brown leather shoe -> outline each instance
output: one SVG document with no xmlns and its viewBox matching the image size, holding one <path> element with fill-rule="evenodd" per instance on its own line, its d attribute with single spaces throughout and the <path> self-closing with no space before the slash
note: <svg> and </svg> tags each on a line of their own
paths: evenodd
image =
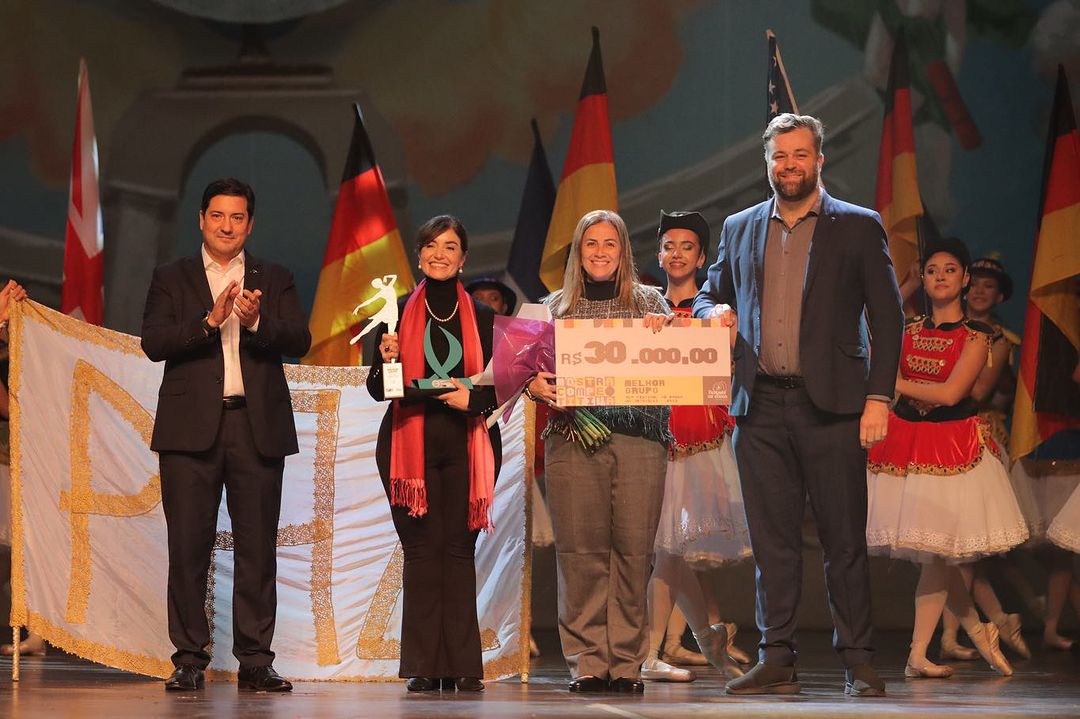
<svg viewBox="0 0 1080 719">
<path fill-rule="evenodd" d="M 845 671 L 845 686 L 844 691 L 846 695 L 857 698 L 868 697 L 885 697 L 885 683 L 870 664 L 865 663 L 853 666 Z"/>
<path fill-rule="evenodd" d="M 730 680 L 725 687 L 725 692 L 732 695 L 797 694 L 802 692 L 794 666 L 786 666 L 772 665 L 760 662 L 744 675 Z"/>
<path fill-rule="evenodd" d="M 165 680 L 164 684 L 166 691 L 192 691 L 203 688 L 204 684 L 204 671 L 191 664 L 181 664 L 175 668 L 172 674 Z"/>
<path fill-rule="evenodd" d="M 241 666 L 238 675 L 238 690 L 254 692 L 292 692 L 292 684 L 276 672 L 271 665 L 262 666 L 248 667 Z"/>
</svg>

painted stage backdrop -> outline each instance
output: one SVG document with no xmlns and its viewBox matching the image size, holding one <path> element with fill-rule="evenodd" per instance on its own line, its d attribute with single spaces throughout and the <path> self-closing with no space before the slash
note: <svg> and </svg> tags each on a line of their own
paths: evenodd
<svg viewBox="0 0 1080 719">
<path fill-rule="evenodd" d="M 12 319 L 12 621 L 44 636 L 51 643 L 78 656 L 132 672 L 164 678 L 172 671 L 166 611 L 167 549 L 157 458 L 148 448 L 163 365 L 146 360 L 135 337 L 85 324 L 32 302 L 19 303 Z M 364 386 L 366 368 L 304 367 L 286 366 L 301 452 L 286 459 L 278 540 L 278 609 L 274 646 L 278 671 L 301 680 L 380 680 L 398 677 L 402 556 L 375 463 L 375 442 L 385 405 L 372 402 Z M 477 591 L 486 678 L 520 674 L 528 665 L 525 440 L 523 402 L 502 429 L 504 456 L 493 507 L 494 533 L 481 535 L 477 550 Z M 232 536 L 223 501 L 205 605 L 214 627 L 210 678 L 231 679 L 238 665 L 231 653 Z"/>
<path fill-rule="evenodd" d="M 196 216 L 201 189 L 212 178 L 230 173 L 250 181 L 260 195 L 252 251 L 292 269 L 304 308 L 312 304 L 352 127 L 352 102 L 360 102 L 407 251 L 416 227 L 433 214 L 450 212 L 461 217 L 471 236 L 467 275 L 498 274 L 506 267 L 533 142 L 529 119 L 536 118 L 555 180 L 563 169 L 590 44 L 590 26 L 600 29 L 620 211 L 629 221 L 639 264 L 657 277 L 655 232 L 659 209 L 703 210 L 717 233 L 723 217 L 761 199 L 765 188 L 760 136 L 766 118 L 767 28 L 775 31 L 799 109 L 823 116 L 828 127 L 824 181 L 834 196 L 872 206 L 892 38 L 902 32 L 909 41 L 917 164 L 924 205 L 940 231 L 963 238 L 977 256 L 997 250 L 1016 283 L 1016 298 L 1026 296 L 1053 80 L 1060 62 L 1066 67 L 1074 98 L 1080 98 L 1080 4 L 1073 0 L 582 0 L 567 3 L 530 0 L 377 0 L 217 3 L 194 0 L 4 0 L 0 13 L 0 278 L 16 277 L 48 306 L 59 302 L 79 59 L 87 60 L 100 156 L 106 263 L 106 326 L 135 332 L 153 264 L 198 251 Z M 1007 325 L 1019 332 L 1025 305 L 1015 299 L 1000 308 Z M 978 133 L 957 132 L 956 117 L 967 114 Z"/>
</svg>

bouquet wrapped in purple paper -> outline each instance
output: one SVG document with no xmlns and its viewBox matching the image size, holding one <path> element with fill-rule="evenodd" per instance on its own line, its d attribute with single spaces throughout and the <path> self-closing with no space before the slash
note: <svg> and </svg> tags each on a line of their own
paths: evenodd
<svg viewBox="0 0 1080 719">
<path fill-rule="evenodd" d="M 518 317 L 496 316 L 494 322 L 492 358 L 491 367 L 498 403 L 506 407 L 503 417 L 508 418 L 514 403 L 529 382 L 540 372 L 555 372 L 554 324 L 549 320 L 530 319 Z M 562 433 L 567 440 L 581 445 L 590 454 L 610 438 L 611 430 L 585 408 L 555 408 L 557 411 L 569 413 L 571 417 Z"/>
</svg>

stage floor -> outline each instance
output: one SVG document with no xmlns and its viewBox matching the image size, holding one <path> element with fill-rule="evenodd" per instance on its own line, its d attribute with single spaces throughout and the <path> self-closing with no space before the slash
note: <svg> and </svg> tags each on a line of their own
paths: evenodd
<svg viewBox="0 0 1080 719">
<path fill-rule="evenodd" d="M 441 717 L 488 717 L 500 719 L 571 717 L 675 719 L 723 716 L 775 717 L 796 715 L 802 718 L 881 716 L 1080 717 L 1080 656 L 1039 651 L 1031 660 L 1014 662 L 1015 676 L 1000 679 L 980 662 L 954 663 L 957 675 L 947 680 L 905 680 L 902 674 L 908 636 L 895 632 L 880 635 L 877 664 L 889 685 L 886 699 L 848 699 L 842 694 L 843 674 L 829 645 L 829 634 L 809 631 L 803 637 L 799 673 L 804 693 L 791 697 L 734 698 L 723 695 L 724 679 L 714 672 L 702 672 L 698 681 L 688 684 L 648 683 L 644 698 L 609 695 L 570 695 L 565 688 L 568 677 L 552 636 L 540 637 L 545 654 L 533 663 L 533 674 L 527 686 L 516 679 L 488 683 L 483 695 L 408 695 L 401 683 L 298 683 L 291 695 L 239 694 L 232 683 L 208 683 L 204 691 L 190 694 L 165 694 L 161 682 L 98 666 L 55 652 L 46 657 L 25 657 L 22 663 L 22 680 L 13 686 L 10 680 L 11 658 L 0 659 L 0 717 L 90 717 L 94 719 L 165 717 L 192 719 L 199 717 L 316 717 L 330 719 L 359 716 L 365 719 Z M 1028 637 L 1034 647 L 1037 636 Z"/>
</svg>

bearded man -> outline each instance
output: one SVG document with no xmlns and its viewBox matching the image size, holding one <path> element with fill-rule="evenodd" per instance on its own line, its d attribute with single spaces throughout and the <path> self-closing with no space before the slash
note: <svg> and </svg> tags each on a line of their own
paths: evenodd
<svg viewBox="0 0 1080 719">
<path fill-rule="evenodd" d="M 733 440 L 756 564 L 756 619 L 761 635 L 758 665 L 744 676 L 727 682 L 728 694 L 797 694 L 795 625 L 802 584 L 802 522 L 807 496 L 813 509 L 823 550 L 828 599 L 835 627 L 834 646 L 846 669 L 845 694 L 858 697 L 883 696 L 886 687 L 872 667 L 870 589 L 865 532 L 867 507 L 866 448 L 884 438 L 899 358 L 903 320 L 898 289 L 888 252 L 886 234 L 876 212 L 831 198 L 821 185 L 823 126 L 815 117 L 781 113 L 769 123 L 763 135 L 767 171 L 774 197 L 726 219 L 720 238 L 718 256 L 694 302 L 694 315 L 736 327 L 731 413 L 738 420 Z"/>
</svg>

